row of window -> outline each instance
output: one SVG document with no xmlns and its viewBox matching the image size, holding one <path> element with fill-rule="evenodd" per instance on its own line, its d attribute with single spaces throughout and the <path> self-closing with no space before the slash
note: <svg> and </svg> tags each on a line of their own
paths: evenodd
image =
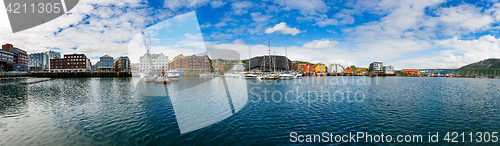
<svg viewBox="0 0 500 146">
<path fill-rule="evenodd" d="M 86 58 L 83 56 L 65 56 L 65 58 Z"/>
<path fill-rule="evenodd" d="M 68 66 L 68 68 L 85 68 L 85 66 Z M 50 68 L 55 69 L 63 69 L 63 67 L 61 66 L 53 66 Z"/>
</svg>

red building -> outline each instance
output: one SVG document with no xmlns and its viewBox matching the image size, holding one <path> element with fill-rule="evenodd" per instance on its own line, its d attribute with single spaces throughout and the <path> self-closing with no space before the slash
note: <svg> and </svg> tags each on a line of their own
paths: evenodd
<svg viewBox="0 0 500 146">
<path fill-rule="evenodd" d="M 10 57 L 8 58 L 12 57 L 14 63 L 7 63 L 3 65 L 7 71 L 28 71 L 28 56 L 27 52 L 21 49 L 15 47 L 11 44 L 4 44 L 6 45 L 2 45 L 2 50 L 4 50 L 6 51 L 14 54 L 14 56 L 7 55 Z M 1 64 L 3 64 L 4 63 L 0 63 Z"/>
<path fill-rule="evenodd" d="M 420 74 L 420 70 L 418 69 L 402 69 L 402 73 L 403 72 L 406 74 Z"/>
<path fill-rule="evenodd" d="M 309 63 L 308 63 L 304 65 L 300 65 L 302 66 L 302 72 L 305 73 L 314 73 L 314 66 L 313 66 Z"/>
<path fill-rule="evenodd" d="M 352 74 L 353 72 L 351 68 L 349 67 L 348 67 L 345 69 L 345 73 Z"/>
</svg>

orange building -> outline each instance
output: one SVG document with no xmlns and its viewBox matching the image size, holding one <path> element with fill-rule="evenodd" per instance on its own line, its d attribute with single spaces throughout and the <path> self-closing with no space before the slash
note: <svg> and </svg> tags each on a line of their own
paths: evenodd
<svg viewBox="0 0 500 146">
<path fill-rule="evenodd" d="M 314 73 L 314 66 L 313 66 L 309 63 L 308 63 L 304 65 L 300 65 L 302 66 L 302 72 L 305 73 Z"/>
<path fill-rule="evenodd" d="M 402 69 L 402 73 L 403 72 L 406 74 L 420 74 L 420 70 L 418 69 Z"/>
<path fill-rule="evenodd" d="M 187 69 L 188 67 L 188 61 L 186 57 L 182 54 L 179 55 L 175 57 L 174 56 L 172 63 L 170 63 L 170 69 Z"/>
<path fill-rule="evenodd" d="M 363 73 L 367 72 L 367 68 L 357 68 L 356 71 L 358 73 Z"/>
<path fill-rule="evenodd" d="M 345 68 L 345 71 L 343 72 L 350 74 L 354 73 L 353 72 L 351 68 L 349 67 Z"/>
</svg>

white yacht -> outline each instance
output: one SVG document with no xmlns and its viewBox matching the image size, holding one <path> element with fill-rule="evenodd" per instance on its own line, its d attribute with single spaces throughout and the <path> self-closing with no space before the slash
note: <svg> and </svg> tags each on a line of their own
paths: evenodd
<svg viewBox="0 0 500 146">
<path fill-rule="evenodd" d="M 244 76 L 244 78 L 249 79 L 257 79 L 258 78 L 258 74 L 256 73 L 246 73 Z"/>
<path fill-rule="evenodd" d="M 295 78 L 295 77 L 292 73 L 288 72 L 285 72 L 279 75 L 279 79 L 286 80 Z"/>
</svg>

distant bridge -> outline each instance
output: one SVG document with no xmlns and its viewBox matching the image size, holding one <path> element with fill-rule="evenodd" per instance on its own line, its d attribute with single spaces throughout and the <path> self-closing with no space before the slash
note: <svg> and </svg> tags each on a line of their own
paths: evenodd
<svg viewBox="0 0 500 146">
<path fill-rule="evenodd" d="M 414 69 L 416 70 L 420 70 L 420 72 L 426 72 L 423 74 L 440 74 L 444 75 L 449 74 L 465 76 L 483 76 L 496 77 L 500 75 L 500 68 L 490 68 L 488 69 Z"/>
</svg>

